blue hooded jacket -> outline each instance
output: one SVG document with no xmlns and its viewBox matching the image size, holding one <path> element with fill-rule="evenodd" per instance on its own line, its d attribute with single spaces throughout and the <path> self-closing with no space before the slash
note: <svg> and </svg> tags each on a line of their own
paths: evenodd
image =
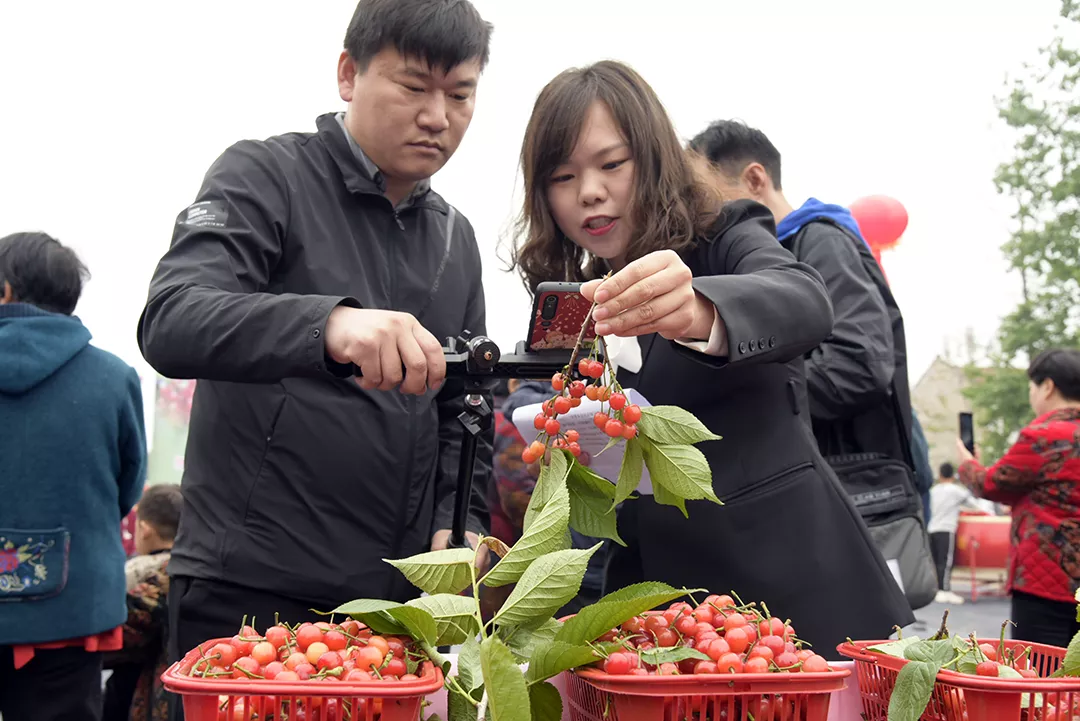
<svg viewBox="0 0 1080 721">
<path fill-rule="evenodd" d="M 80 638 L 111 630 L 126 621 L 124 561 L 119 524 L 141 495 L 146 467 L 145 437 L 141 385 L 136 371 L 113 355 L 89 345 L 91 335 L 77 318 L 47 312 L 25 303 L 0 304 L 0 645 L 29 644 Z"/>
<path fill-rule="evenodd" d="M 824 219 L 829 220 L 850 231 L 865 242 L 857 222 L 848 209 L 842 206 L 824 203 L 814 198 L 809 198 L 801 207 L 795 210 L 783 219 L 777 226 L 777 239 L 782 242 L 793 236 L 809 223 L 818 220 Z"/>
</svg>

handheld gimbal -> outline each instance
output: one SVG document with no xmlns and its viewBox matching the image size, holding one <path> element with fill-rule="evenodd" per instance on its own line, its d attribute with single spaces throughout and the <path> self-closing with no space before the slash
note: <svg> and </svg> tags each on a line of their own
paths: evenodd
<svg viewBox="0 0 1080 721">
<path fill-rule="evenodd" d="M 501 379 L 547 380 L 570 363 L 572 350 L 558 350 L 527 352 L 525 341 L 519 342 L 514 354 L 503 356 L 494 341 L 484 336 L 473 336 L 466 330 L 459 338 L 448 338 L 443 350 L 446 360 L 447 378 L 463 378 L 465 382 L 463 410 L 457 417 L 464 430 L 460 455 L 450 543 L 451 548 L 467 548 L 465 535 L 469 504 L 473 483 L 475 460 L 479 435 L 491 428 L 493 412 L 482 393 Z M 354 366 L 355 376 L 361 376 L 359 367 Z"/>
</svg>

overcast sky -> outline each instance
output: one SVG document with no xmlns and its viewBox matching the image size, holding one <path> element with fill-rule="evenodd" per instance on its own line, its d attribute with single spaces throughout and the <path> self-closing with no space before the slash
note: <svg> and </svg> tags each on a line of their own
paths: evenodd
<svg viewBox="0 0 1080 721">
<path fill-rule="evenodd" d="M 994 96 L 1002 92 L 1007 74 L 1019 70 L 1053 34 L 1059 0 L 756 0 L 613 0 L 475 0 L 482 14 L 496 25 L 491 62 L 481 84 L 475 118 L 460 150 L 433 182 L 437 190 L 469 217 L 477 232 L 485 264 L 489 333 L 508 353 L 526 331 L 528 301 L 517 278 L 504 273 L 495 251 L 516 209 L 520 141 L 534 99 L 543 84 L 564 68 L 611 57 L 631 63 L 653 84 L 683 136 L 690 137 L 713 119 L 735 116 L 763 129 L 782 152 L 785 190 L 796 206 L 809 196 L 843 205 L 866 194 L 887 193 L 905 204 L 912 220 L 899 248 L 885 255 L 885 266 L 906 318 L 912 384 L 951 338 L 959 338 L 969 326 L 985 340 L 1016 301 L 1018 284 L 1007 275 L 998 248 L 1008 237 L 1010 207 L 991 185 L 995 165 L 1008 157 L 1011 138 L 996 119 Z M 135 326 L 155 264 L 168 245 L 174 218 L 193 199 L 207 166 L 237 139 L 311 130 L 317 114 L 342 108 L 335 82 L 336 62 L 354 1 L 314 0 L 301 5 L 251 0 L 187 0 L 181 4 L 125 0 L 0 2 L 0 234 L 40 228 L 79 250 L 94 275 L 77 310 L 98 344 L 150 375 L 135 342 Z"/>
</svg>

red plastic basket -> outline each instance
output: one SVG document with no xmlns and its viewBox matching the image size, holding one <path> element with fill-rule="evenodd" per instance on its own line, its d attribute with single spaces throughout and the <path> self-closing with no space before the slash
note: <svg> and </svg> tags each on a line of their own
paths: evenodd
<svg viewBox="0 0 1080 721">
<path fill-rule="evenodd" d="M 317 681 L 280 682 L 257 679 L 205 679 L 182 674 L 179 670 L 184 661 L 197 661 L 200 652 L 195 648 L 184 660 L 169 667 L 162 676 L 165 690 L 182 696 L 185 720 L 190 721 L 382 721 L 418 721 L 425 697 L 441 689 L 444 681 L 441 669 L 431 664 L 417 681 L 360 683 Z M 229 639 L 214 639 L 202 645 L 207 648 L 218 642 L 227 643 Z"/>
<path fill-rule="evenodd" d="M 1080 719 L 1080 679 L 1054 679 L 1046 678 L 1060 667 L 1067 649 L 1016 640 L 1005 640 L 1005 647 L 1019 651 L 1031 647 L 1031 666 L 1041 677 L 1034 679 L 1002 679 L 970 675 L 947 670 L 939 671 L 931 699 L 920 721 L 1064 721 L 1068 719 Z M 866 721 L 884 721 L 897 675 L 907 660 L 866 649 L 888 641 L 859 641 L 852 644 L 845 643 L 836 647 L 839 653 L 855 661 L 855 670 Z M 979 639 L 979 644 L 988 643 L 997 648 L 1000 639 Z"/>
<path fill-rule="evenodd" d="M 851 674 L 850 669 L 837 669 L 823 673 L 785 673 L 665 676 L 650 677 L 610 675 L 591 668 L 566 673 L 567 701 L 571 721 L 684 721 L 689 718 L 698 721 L 827 721 L 831 693 L 844 689 L 846 680 Z"/>
</svg>

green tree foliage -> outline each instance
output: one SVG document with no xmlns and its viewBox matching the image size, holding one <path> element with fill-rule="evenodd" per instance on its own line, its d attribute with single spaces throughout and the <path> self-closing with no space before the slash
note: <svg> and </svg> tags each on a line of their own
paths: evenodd
<svg viewBox="0 0 1080 721">
<path fill-rule="evenodd" d="M 999 101 L 999 115 L 1016 136 L 1013 158 L 999 167 L 995 180 L 998 192 L 1009 197 L 1015 204 L 1012 235 L 1002 248 L 1011 270 L 1021 276 L 1023 297 L 1017 308 L 1004 318 L 989 354 L 990 368 L 968 368 L 972 384 L 968 390 L 982 431 L 980 438 L 984 458 L 997 458 L 1007 447 L 1010 436 L 1033 418 L 1027 400 L 1027 382 L 1023 367 L 1040 352 L 1051 347 L 1080 347 L 1080 82 L 1080 42 L 1080 0 L 1062 0 L 1061 23 L 1057 37 L 1040 52 L 1040 62 L 1012 83 L 1006 96 Z"/>
</svg>

